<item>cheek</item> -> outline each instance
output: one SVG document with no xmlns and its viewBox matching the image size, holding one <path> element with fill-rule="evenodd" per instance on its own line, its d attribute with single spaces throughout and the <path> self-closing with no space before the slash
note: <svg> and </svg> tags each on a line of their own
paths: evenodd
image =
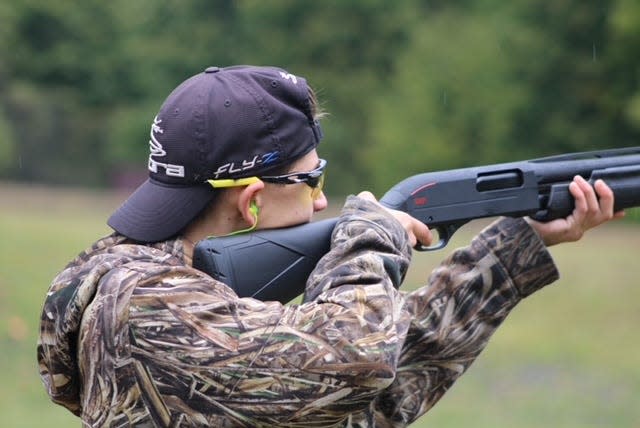
<svg viewBox="0 0 640 428">
<path fill-rule="evenodd" d="M 298 201 L 300 209 L 305 215 L 313 214 L 314 210 L 314 201 L 311 195 L 311 190 L 308 186 L 304 185 L 304 187 L 300 193 L 298 197 Z"/>
<path fill-rule="evenodd" d="M 283 201 L 279 211 L 285 211 L 291 219 L 303 219 L 308 216 L 309 208 L 310 203 L 308 199 L 305 199 L 304 195 L 297 194 Z"/>
<path fill-rule="evenodd" d="M 301 185 L 300 190 L 297 195 L 297 202 L 302 205 L 308 205 L 312 203 L 313 201 L 311 198 L 311 192 L 306 190 L 309 188 L 305 185 Z"/>
<path fill-rule="evenodd" d="M 296 223 L 309 221 L 314 213 L 313 201 L 308 186 L 304 185 L 305 186 L 294 187 L 289 190 L 293 191 L 280 200 L 280 206 L 276 207 L 276 209 L 292 222 Z"/>
<path fill-rule="evenodd" d="M 305 191 L 308 189 L 296 188 L 298 186 L 287 186 L 288 188 L 279 189 L 280 191 L 271 195 L 265 208 L 265 215 L 269 217 L 268 220 L 265 216 L 265 220 L 280 222 L 284 221 L 288 223 L 290 222 L 295 223 L 309 220 L 314 211 L 313 206 L 313 202 L 310 195 L 310 191 Z"/>
</svg>

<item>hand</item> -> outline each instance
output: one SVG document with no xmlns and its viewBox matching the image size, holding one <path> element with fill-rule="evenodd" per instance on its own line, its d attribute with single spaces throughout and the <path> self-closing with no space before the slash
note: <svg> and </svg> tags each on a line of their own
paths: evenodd
<svg viewBox="0 0 640 428">
<path fill-rule="evenodd" d="M 416 246 L 418 242 L 425 246 L 429 246 L 433 239 L 432 234 L 428 227 L 423 223 L 403 211 L 394 210 L 383 206 L 383 207 L 396 218 L 407 232 L 412 247 Z M 358 197 L 377 203 L 378 202 L 372 192 L 364 191 L 358 194 Z"/>
<path fill-rule="evenodd" d="M 545 223 L 540 222 L 527 218 L 527 220 L 540 236 L 545 244 L 549 246 L 565 242 L 571 242 L 580 240 L 586 231 L 610 220 L 624 216 L 624 211 L 614 212 L 614 193 L 602 180 L 597 180 L 592 187 L 582 176 L 576 176 L 569 186 L 569 190 L 575 200 L 574 212 L 564 219 L 558 219 Z"/>
</svg>

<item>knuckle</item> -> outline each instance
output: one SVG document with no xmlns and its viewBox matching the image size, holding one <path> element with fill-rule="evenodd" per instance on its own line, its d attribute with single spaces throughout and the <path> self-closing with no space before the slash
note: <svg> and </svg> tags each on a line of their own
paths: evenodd
<svg viewBox="0 0 640 428">
<path fill-rule="evenodd" d="M 600 208 L 597 206 L 589 206 L 586 212 L 586 214 L 593 217 L 597 216 L 600 212 Z"/>
</svg>

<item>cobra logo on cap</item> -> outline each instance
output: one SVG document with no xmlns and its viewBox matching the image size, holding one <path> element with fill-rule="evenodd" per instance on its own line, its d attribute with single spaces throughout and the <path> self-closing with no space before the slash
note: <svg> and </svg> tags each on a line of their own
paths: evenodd
<svg viewBox="0 0 640 428">
<path fill-rule="evenodd" d="M 165 157 L 167 154 L 162 145 L 156 138 L 155 134 L 162 134 L 164 131 L 160 125 L 162 121 L 156 116 L 151 126 L 150 138 L 149 142 L 150 148 L 150 152 L 148 166 L 149 171 L 155 173 L 159 173 L 159 168 L 163 169 L 165 174 L 172 177 L 185 177 L 185 170 L 184 166 L 175 164 L 158 162 L 154 157 Z"/>
</svg>

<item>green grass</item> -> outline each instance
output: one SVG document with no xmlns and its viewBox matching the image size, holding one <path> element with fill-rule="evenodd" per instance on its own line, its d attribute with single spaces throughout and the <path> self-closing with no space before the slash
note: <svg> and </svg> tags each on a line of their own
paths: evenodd
<svg viewBox="0 0 640 428">
<path fill-rule="evenodd" d="M 0 237 L 0 342 L 0 371 L 3 375 L 3 381 L 0 387 L 0 427 L 30 427 L 42 426 L 42 421 L 47 421 L 47 426 L 56 427 L 79 426 L 79 420 L 63 408 L 50 403 L 38 376 L 35 348 L 41 307 L 48 285 L 53 277 L 70 259 L 87 246 L 99 235 L 107 233 L 108 229 L 104 224 L 105 216 L 116 203 L 115 198 L 110 195 L 99 195 L 33 187 L 17 187 L 0 183 Z"/>
<path fill-rule="evenodd" d="M 440 402 L 414 426 L 419 427 L 548 427 L 565 428 L 638 426 L 640 419 L 640 344 L 638 332 L 640 325 L 640 226 L 619 222 L 592 232 L 580 243 L 554 247 L 552 251 L 561 270 L 562 280 L 523 301 L 498 331 L 481 357 Z M 64 409 L 49 402 L 37 373 L 35 346 L 41 306 L 50 280 L 68 261 L 97 237 L 108 232 L 104 220 L 123 197 L 119 196 L 0 184 L 0 350 L 0 371 L 3 377 L 0 386 L 0 427 L 41 427 L 43 420 L 48 427 L 79 426 L 79 420 Z M 423 283 L 429 271 L 446 255 L 445 251 L 416 255 L 407 279 L 407 288 Z M 466 226 L 455 236 L 449 248 L 464 245 L 484 223 L 477 222 Z"/>
</svg>

